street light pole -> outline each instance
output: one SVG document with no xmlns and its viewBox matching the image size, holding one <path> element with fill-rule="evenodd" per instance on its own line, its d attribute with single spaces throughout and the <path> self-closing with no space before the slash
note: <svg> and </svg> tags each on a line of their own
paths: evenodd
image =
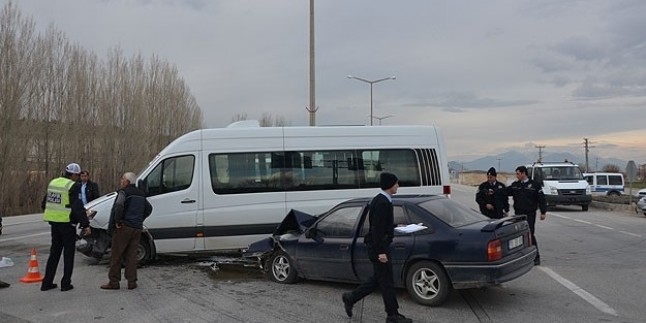
<svg viewBox="0 0 646 323">
<path fill-rule="evenodd" d="M 387 116 L 378 117 L 380 116 L 375 116 L 372 118 L 379 120 L 379 125 L 383 124 L 382 123 L 382 120 L 385 119 L 392 117 L 394 116 L 392 115 L 385 115 Z"/>
<path fill-rule="evenodd" d="M 373 84 L 388 80 L 395 80 L 397 76 L 392 76 L 376 80 L 368 80 L 358 77 L 350 75 L 347 75 L 347 78 L 357 80 L 370 84 L 370 124 L 372 127 L 373 123 Z"/>
</svg>

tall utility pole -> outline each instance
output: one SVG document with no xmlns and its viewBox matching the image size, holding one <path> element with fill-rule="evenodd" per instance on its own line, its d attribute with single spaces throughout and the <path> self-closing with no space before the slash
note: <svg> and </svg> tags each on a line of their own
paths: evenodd
<svg viewBox="0 0 646 323">
<path fill-rule="evenodd" d="M 585 137 L 583 138 L 584 142 L 585 162 L 586 167 L 586 172 L 589 172 L 589 141 L 587 137 Z M 595 170 L 596 172 L 596 169 Z"/>
<path fill-rule="evenodd" d="M 309 113 L 309 126 L 316 126 L 316 111 L 319 109 L 316 107 L 315 96 L 315 61 L 314 22 L 314 0 L 310 0 L 309 6 L 310 8 L 310 45 L 309 47 L 310 57 L 309 82 L 309 105 L 306 109 Z"/>
<path fill-rule="evenodd" d="M 498 166 L 497 164 L 498 168 L 498 171 L 501 171 L 501 160 L 504 158 L 500 157 L 498 159 L 497 157 Z"/>
<path fill-rule="evenodd" d="M 542 150 L 547 146 L 543 145 L 535 145 L 535 149 L 536 147 L 538 150 L 538 162 L 542 162 L 543 161 Z"/>
</svg>

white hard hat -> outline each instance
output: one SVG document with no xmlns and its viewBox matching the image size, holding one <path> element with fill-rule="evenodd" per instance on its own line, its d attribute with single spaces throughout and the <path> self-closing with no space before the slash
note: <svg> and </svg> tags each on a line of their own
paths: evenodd
<svg viewBox="0 0 646 323">
<path fill-rule="evenodd" d="M 76 163 L 71 163 L 66 166 L 65 171 L 72 174 L 79 174 L 81 171 L 81 167 Z"/>
</svg>

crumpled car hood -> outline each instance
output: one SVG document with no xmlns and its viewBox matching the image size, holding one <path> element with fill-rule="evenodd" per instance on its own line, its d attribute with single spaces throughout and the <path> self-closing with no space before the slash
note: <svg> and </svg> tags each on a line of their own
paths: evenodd
<svg viewBox="0 0 646 323">
<path fill-rule="evenodd" d="M 292 209 L 286 216 L 281 223 L 276 229 L 273 233 L 274 236 L 283 234 L 292 231 L 299 231 L 297 232 L 302 233 L 317 221 L 317 217 L 304 212 Z"/>
<path fill-rule="evenodd" d="M 273 232 L 272 237 L 268 237 L 250 244 L 246 251 L 243 253 L 243 257 L 257 257 L 265 253 L 273 250 L 276 243 L 279 243 L 280 236 L 289 233 L 292 235 L 300 235 L 316 222 L 317 217 L 304 212 L 292 209 L 286 216 L 277 228 Z"/>
</svg>

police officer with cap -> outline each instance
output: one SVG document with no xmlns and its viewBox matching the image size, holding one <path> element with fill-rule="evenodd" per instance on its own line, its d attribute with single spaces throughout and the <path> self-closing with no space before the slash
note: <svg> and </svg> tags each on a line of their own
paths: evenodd
<svg viewBox="0 0 646 323">
<path fill-rule="evenodd" d="M 76 238 L 76 227 L 79 223 L 85 236 L 90 234 L 89 221 L 84 207 L 79 197 L 80 187 L 77 183 L 82 168 L 76 163 L 71 163 L 66 166 L 63 176 L 54 179 L 48 184 L 47 193 L 42 204 L 44 211 L 43 219 L 50 224 L 52 242 L 49 257 L 47 261 L 44 278 L 41 287 L 41 292 L 57 288 L 57 284 L 53 283 L 60 258 L 63 253 L 64 263 L 63 276 L 61 280 L 61 291 L 67 291 L 74 288 L 71 282 L 71 278 L 73 270 Z"/>
<path fill-rule="evenodd" d="M 533 243 L 536 247 L 537 253 L 533 263 L 540 266 L 541 263 L 540 254 L 535 235 L 535 226 L 537 209 L 540 209 L 540 221 L 546 220 L 547 205 L 541 184 L 529 178 L 527 166 L 517 166 L 516 173 L 517 180 L 504 190 L 504 196 L 513 196 L 515 215 L 526 215 Z"/>
<path fill-rule="evenodd" d="M 381 291 L 386 313 L 387 313 L 386 323 L 411 323 L 411 319 L 399 314 L 397 301 L 394 289 L 393 270 L 390 248 L 394 235 L 394 212 L 392 202 L 392 195 L 396 194 L 399 187 L 398 179 L 393 173 L 381 172 L 380 177 L 380 184 L 381 192 L 373 198 L 370 204 L 368 220 L 369 224 L 369 230 L 364 239 L 368 249 L 368 255 L 373 267 L 373 275 L 353 291 L 341 294 L 347 316 L 352 317 L 353 305 L 364 297 L 377 290 Z"/>
<path fill-rule="evenodd" d="M 487 180 L 479 185 L 476 195 L 476 201 L 479 206 L 480 212 L 486 216 L 493 219 L 499 219 L 505 216 L 509 211 L 510 207 L 507 195 L 500 194 L 500 191 L 506 187 L 504 184 L 497 181 L 497 173 L 495 168 L 491 167 L 487 172 Z"/>
</svg>

